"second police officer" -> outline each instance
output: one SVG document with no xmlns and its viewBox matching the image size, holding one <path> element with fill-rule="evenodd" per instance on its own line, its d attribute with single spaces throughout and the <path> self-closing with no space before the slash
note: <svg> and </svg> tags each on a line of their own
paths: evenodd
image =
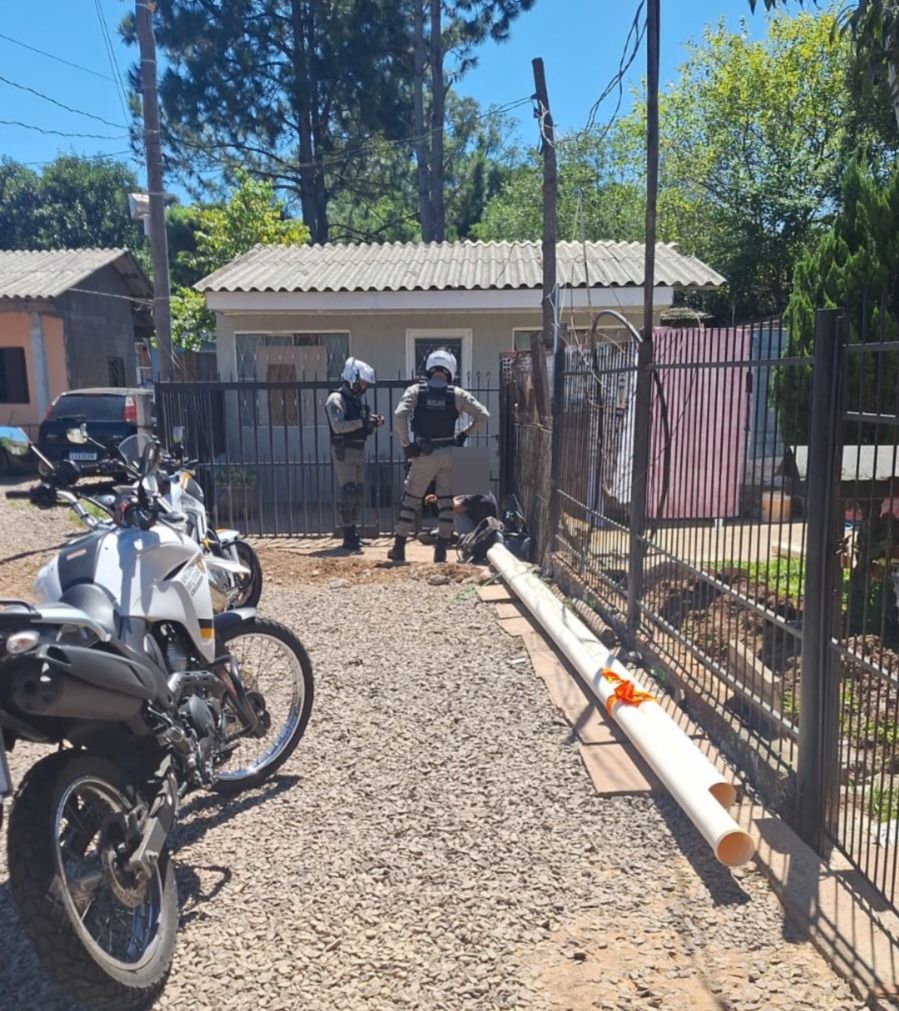
<svg viewBox="0 0 899 1011">
<path fill-rule="evenodd" d="M 405 542 L 414 531 L 416 516 L 429 485 L 434 480 L 438 509 L 438 538 L 435 546 L 434 563 L 445 562 L 453 530 L 454 506 L 452 471 L 454 447 L 461 446 L 489 419 L 489 412 L 471 393 L 453 383 L 457 370 L 456 357 L 445 348 L 432 351 L 426 361 L 426 380 L 413 384 L 406 389 L 394 413 L 394 430 L 410 463 L 395 531 L 395 542 L 387 557 L 394 561 L 405 562 Z M 456 421 L 464 413 L 472 419 L 468 427 L 456 434 Z"/>
</svg>

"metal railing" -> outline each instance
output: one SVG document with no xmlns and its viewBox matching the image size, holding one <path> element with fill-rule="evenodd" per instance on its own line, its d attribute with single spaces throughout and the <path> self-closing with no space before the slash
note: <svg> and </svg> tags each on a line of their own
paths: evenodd
<svg viewBox="0 0 899 1011">
<path fill-rule="evenodd" d="M 173 425 L 184 426 L 188 455 L 199 460 L 198 476 L 219 525 L 232 525 L 255 535 L 317 536 L 333 534 L 338 528 L 339 494 L 331 461 L 330 434 L 323 403 L 338 384 L 333 381 L 272 382 L 176 382 L 156 385 L 158 429 L 163 440 L 170 444 Z M 367 537 L 393 531 L 406 471 L 404 456 L 392 428 L 393 413 L 410 380 L 381 380 L 366 393 L 373 412 L 384 414 L 387 423 L 366 441 L 367 458 L 360 526 Z M 475 375 L 468 389 L 492 411 L 488 425 L 477 433 L 472 444 L 496 450 L 498 443 L 498 390 L 490 385 L 490 376 Z M 491 483 L 498 488 L 499 457 L 496 452 Z"/>
</svg>

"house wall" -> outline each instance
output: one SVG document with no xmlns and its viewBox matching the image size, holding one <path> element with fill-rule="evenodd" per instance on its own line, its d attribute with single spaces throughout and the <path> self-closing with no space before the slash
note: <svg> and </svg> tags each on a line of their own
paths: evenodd
<svg viewBox="0 0 899 1011">
<path fill-rule="evenodd" d="M 238 378 L 235 337 L 239 333 L 253 333 L 346 331 L 350 334 L 350 354 L 365 359 L 383 378 L 405 378 L 409 376 L 406 366 L 407 332 L 420 330 L 472 331 L 472 361 L 465 371 L 480 375 L 483 383 L 488 373 L 494 382 L 498 380 L 498 360 L 500 352 L 513 349 L 514 329 L 539 329 L 542 324 L 538 295 L 534 295 L 538 303 L 533 311 L 521 310 L 513 312 L 458 312 L 336 313 L 271 312 L 251 314 L 217 314 L 217 350 L 219 377 L 224 380 Z M 628 307 L 623 313 L 638 329 L 642 323 L 642 309 Z M 574 324 L 589 328 L 591 317 L 586 310 L 578 310 Z M 560 322 L 569 323 L 569 316 L 563 311 Z M 614 325 L 614 319 L 602 321 L 607 325 Z"/>
<path fill-rule="evenodd" d="M 49 404 L 55 396 L 67 388 L 65 358 L 63 343 L 63 321 L 47 311 L 6 312 L 0 313 L 0 348 L 22 348 L 24 353 L 27 389 L 27 403 L 0 403 L 0 424 L 10 424 L 19 426 L 34 434 Z"/>
<path fill-rule="evenodd" d="M 108 266 L 91 275 L 78 285 L 78 291 L 69 291 L 56 302 L 65 324 L 65 354 L 70 388 L 116 385 L 137 385 L 137 363 L 132 303 L 124 280 L 114 266 Z M 110 359 L 121 359 L 125 374 L 119 384 L 111 382 Z"/>
<path fill-rule="evenodd" d="M 471 361 L 463 364 L 462 384 L 472 387 L 491 412 L 489 428 L 476 439 L 481 447 L 488 450 L 491 478 L 499 479 L 499 403 L 497 394 L 485 391 L 500 386 L 499 355 L 515 348 L 514 331 L 541 329 L 540 293 L 534 292 L 534 309 L 498 310 L 447 310 L 297 311 L 217 312 L 217 357 L 220 380 L 231 381 L 241 378 L 237 357 L 237 334 L 350 333 L 349 353 L 371 364 L 381 380 L 411 379 L 407 351 L 409 335 L 424 330 L 430 339 L 441 328 L 451 334 L 470 334 Z M 227 433 L 225 441 L 228 460 L 245 462 L 251 459 L 270 462 L 303 461 L 329 475 L 329 435 L 322 408 L 327 391 L 320 391 L 315 409 L 302 415 L 316 420 L 284 431 L 266 424 L 267 394 L 259 392 L 248 422 L 247 412 L 240 409 L 237 392 L 226 393 L 224 405 Z M 401 454 L 389 420 L 384 432 L 366 447 L 370 461 L 396 460 Z M 580 309 L 573 315 L 563 308 L 559 321 L 572 328 L 590 329 L 594 310 Z M 321 491 L 306 487 L 301 495 L 306 502 L 326 502 L 333 493 L 329 479 Z M 621 308 L 615 303 L 607 307 L 619 311 L 638 329 L 642 324 L 642 304 Z M 258 490 L 270 501 L 282 502 L 284 490 L 269 483 L 266 469 Z M 620 324 L 608 317 L 601 320 L 603 331 L 620 333 Z M 388 413 L 389 405 L 382 403 L 383 386 L 374 394 L 375 409 Z M 661 293 L 656 316 L 670 303 L 670 292 Z M 294 349 L 284 348 L 282 352 L 287 360 Z"/>
</svg>

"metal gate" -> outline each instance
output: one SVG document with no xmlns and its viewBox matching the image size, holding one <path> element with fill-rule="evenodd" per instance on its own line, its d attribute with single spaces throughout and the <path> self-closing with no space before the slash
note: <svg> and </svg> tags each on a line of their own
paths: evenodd
<svg viewBox="0 0 899 1011">
<path fill-rule="evenodd" d="M 324 412 L 324 402 L 337 385 L 334 381 L 289 381 L 172 382 L 156 385 L 157 428 L 163 441 L 170 446 L 173 426 L 184 426 L 187 454 L 199 461 L 197 472 L 217 521 L 257 535 L 309 536 L 331 535 L 338 530 L 339 494 L 331 462 L 329 429 Z M 410 380 L 380 380 L 366 394 L 373 411 L 384 415 L 387 423 L 366 441 L 367 458 L 360 526 L 367 537 L 393 532 L 406 470 L 403 452 L 392 430 L 393 413 Z M 498 486 L 498 390 L 477 377 L 467 388 L 491 411 L 490 422 L 475 435 L 472 445 L 493 449 L 491 479 L 495 491 Z"/>
<path fill-rule="evenodd" d="M 818 326 L 812 406 L 808 496 L 821 505 L 809 527 L 808 590 L 804 625 L 810 631 L 803 641 L 800 728 L 799 808 L 800 828 L 808 840 L 836 846 L 895 907 L 899 860 L 899 507 L 899 343 L 868 332 L 863 320 L 860 332 L 851 333 L 847 320 L 832 312 L 823 315 L 828 325 Z"/>
</svg>

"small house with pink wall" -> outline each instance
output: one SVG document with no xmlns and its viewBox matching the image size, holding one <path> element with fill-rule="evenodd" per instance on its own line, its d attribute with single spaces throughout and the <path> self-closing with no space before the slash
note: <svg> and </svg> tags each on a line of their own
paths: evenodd
<svg viewBox="0 0 899 1011">
<path fill-rule="evenodd" d="M 20 426 L 34 434 L 52 400 L 64 390 L 88 387 L 121 387 L 138 385 L 138 370 L 135 341 L 151 332 L 150 314 L 151 286 L 128 249 L 80 249 L 42 251 L 0 250 L 0 424 Z"/>
</svg>

